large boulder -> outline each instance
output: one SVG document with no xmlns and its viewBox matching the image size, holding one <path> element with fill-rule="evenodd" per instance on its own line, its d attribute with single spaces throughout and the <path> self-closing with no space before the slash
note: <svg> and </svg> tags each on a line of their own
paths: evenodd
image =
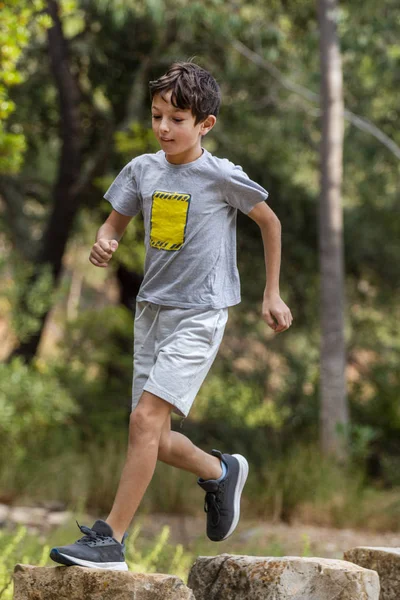
<svg viewBox="0 0 400 600">
<path fill-rule="evenodd" d="M 17 564 L 14 570 L 14 600 L 142 600 L 195 600 L 193 593 L 178 577 L 162 574 L 146 574 L 75 567 L 38 567 Z"/>
<path fill-rule="evenodd" d="M 381 592 L 380 600 L 400 600 L 400 548 L 378 547 L 356 547 L 344 553 L 345 560 L 349 561 L 365 568 L 372 569 L 378 572 L 380 578 Z"/>
<path fill-rule="evenodd" d="M 198 557 L 189 574 L 188 585 L 194 592 L 197 600 L 379 600 L 379 579 L 377 573 L 344 561 L 329 559 L 289 557 L 278 558 L 222 554 L 215 557 Z"/>
</svg>

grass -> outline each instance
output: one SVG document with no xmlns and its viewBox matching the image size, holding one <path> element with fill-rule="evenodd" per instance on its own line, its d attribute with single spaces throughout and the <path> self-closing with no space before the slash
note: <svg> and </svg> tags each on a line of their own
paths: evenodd
<svg viewBox="0 0 400 600">
<path fill-rule="evenodd" d="M 289 522 L 297 520 L 306 523 L 336 527 L 369 528 L 378 531 L 397 531 L 400 526 L 400 503 L 398 489 L 382 490 L 367 484 L 361 470 L 351 465 L 345 469 L 321 457 L 317 448 L 309 445 L 296 448 L 284 458 L 266 461 L 259 469 L 252 465 L 242 501 L 243 513 L 246 519 L 262 519 Z M 75 512 L 84 511 L 94 514 L 107 514 L 112 506 L 125 456 L 126 438 L 108 441 L 100 447 L 93 443 L 87 444 L 82 452 L 66 447 L 57 454 L 52 454 L 51 443 L 47 452 L 39 450 L 20 459 L 18 453 L 9 452 L 0 461 L 0 501 L 16 505 L 27 505 L 60 502 Z M 196 483 L 196 476 L 158 462 L 154 475 L 140 507 L 142 514 L 162 513 L 192 515 L 203 514 L 203 495 Z"/>
</svg>

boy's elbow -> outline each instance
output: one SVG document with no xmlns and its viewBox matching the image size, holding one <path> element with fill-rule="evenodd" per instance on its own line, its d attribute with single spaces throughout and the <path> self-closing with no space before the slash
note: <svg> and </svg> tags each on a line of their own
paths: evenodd
<svg viewBox="0 0 400 600">
<path fill-rule="evenodd" d="M 249 212 L 248 216 L 258 224 L 260 228 L 264 228 L 275 227 L 281 229 L 281 222 L 277 216 L 265 202 L 257 205 Z"/>
<path fill-rule="evenodd" d="M 282 228 L 282 226 L 280 221 L 278 217 L 275 214 L 275 218 L 274 221 L 276 225 L 279 229 L 280 231 Z"/>
<path fill-rule="evenodd" d="M 276 235 L 281 235 L 282 227 L 281 223 L 278 217 L 273 213 L 269 215 L 259 221 L 258 224 L 262 233 L 271 234 L 272 232 Z"/>
<path fill-rule="evenodd" d="M 269 230 L 273 230 L 279 233 L 281 232 L 282 228 L 281 222 L 280 222 L 279 218 L 275 215 L 273 215 L 261 220 L 258 223 L 260 229 L 268 231 Z"/>
</svg>

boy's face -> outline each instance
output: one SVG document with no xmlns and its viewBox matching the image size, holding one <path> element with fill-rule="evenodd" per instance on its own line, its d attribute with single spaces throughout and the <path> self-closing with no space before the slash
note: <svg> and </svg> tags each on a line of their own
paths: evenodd
<svg viewBox="0 0 400 600">
<path fill-rule="evenodd" d="M 174 107 L 171 101 L 172 90 L 168 90 L 162 97 L 159 93 L 154 95 L 152 103 L 152 125 L 153 131 L 161 147 L 164 151 L 169 162 L 176 164 L 182 164 L 190 162 L 200 157 L 202 152 L 201 145 L 202 136 L 204 135 L 212 128 L 216 121 L 216 116 L 210 115 L 202 122 L 195 125 L 195 118 L 190 109 L 183 110 Z"/>
</svg>

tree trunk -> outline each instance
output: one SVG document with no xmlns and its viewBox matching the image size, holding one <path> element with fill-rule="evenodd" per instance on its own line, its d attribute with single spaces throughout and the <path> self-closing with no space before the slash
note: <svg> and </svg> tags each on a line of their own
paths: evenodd
<svg viewBox="0 0 400 600">
<path fill-rule="evenodd" d="M 336 30 L 337 4 L 336 0 L 320 0 L 318 5 L 320 32 L 322 128 L 321 155 L 321 187 L 319 221 L 319 235 L 321 294 L 321 376 L 320 435 L 322 451 L 326 454 L 333 455 L 342 460 L 346 459 L 347 451 L 348 409 L 347 404 L 345 374 L 344 305 L 343 216 L 341 202 L 343 143 L 343 115 L 342 72 L 340 50 Z"/>
<path fill-rule="evenodd" d="M 64 251 L 68 240 L 79 205 L 77 190 L 81 168 L 81 126 L 79 110 L 80 96 L 78 85 L 70 70 L 67 44 L 62 31 L 62 27 L 58 12 L 58 3 L 54 0 L 47 0 L 48 12 L 52 19 L 53 25 L 48 31 L 48 44 L 51 66 L 58 93 L 60 108 L 60 136 L 62 143 L 58 174 L 53 193 L 54 199 L 53 208 L 41 245 L 36 262 L 38 268 L 31 280 L 30 285 L 34 283 L 42 265 L 49 264 L 56 284 L 60 276 Z M 38 330 L 19 346 L 12 355 L 22 356 L 27 362 L 34 357 L 40 341 L 48 310 L 40 318 Z M 23 299 L 22 304 L 25 311 L 29 309 Z"/>
</svg>

